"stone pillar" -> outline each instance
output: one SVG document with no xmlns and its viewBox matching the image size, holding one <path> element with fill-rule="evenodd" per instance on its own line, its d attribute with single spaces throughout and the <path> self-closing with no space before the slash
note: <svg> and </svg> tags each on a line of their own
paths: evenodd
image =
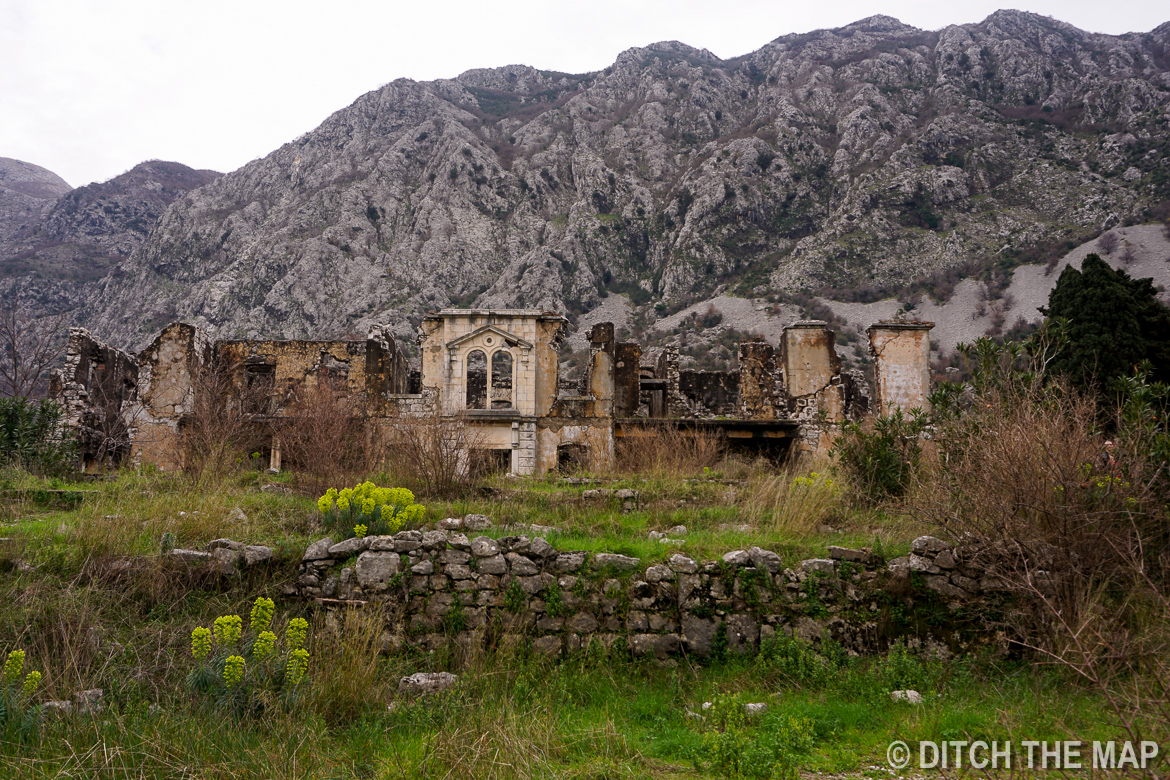
<svg viewBox="0 0 1170 780">
<path fill-rule="evenodd" d="M 641 355 L 641 346 L 635 343 L 618 343 L 615 349 L 614 408 L 614 416 L 618 418 L 630 418 L 636 415 L 640 400 L 640 373 L 639 366 Z"/>
<path fill-rule="evenodd" d="M 776 418 L 775 377 L 776 369 L 774 348 L 763 340 L 743 341 L 738 345 L 739 385 L 738 411 L 741 418 L 748 419 L 771 420 Z"/>
<path fill-rule="evenodd" d="M 680 383 L 679 354 L 677 347 L 669 346 L 663 349 L 659 357 L 656 369 L 656 376 L 665 381 L 665 416 L 672 418 L 686 416 L 690 410 L 685 397 L 681 394 Z"/>
<path fill-rule="evenodd" d="M 783 361 L 787 394 L 794 398 L 813 395 L 829 385 L 840 373 L 840 362 L 834 350 L 835 335 L 824 321 L 816 320 L 797 321 L 783 330 Z"/>
<path fill-rule="evenodd" d="M 916 408 L 929 410 L 930 377 L 929 366 L 930 345 L 929 334 L 935 323 L 918 321 L 882 321 L 868 328 L 871 352 L 874 357 L 877 414 L 884 415 L 895 409 L 906 411 Z"/>
<path fill-rule="evenodd" d="M 589 335 L 590 349 L 590 361 L 587 382 L 586 393 L 594 398 L 594 417 L 612 417 L 614 410 L 614 380 L 615 358 L 614 327 L 612 323 L 595 323 Z"/>
</svg>

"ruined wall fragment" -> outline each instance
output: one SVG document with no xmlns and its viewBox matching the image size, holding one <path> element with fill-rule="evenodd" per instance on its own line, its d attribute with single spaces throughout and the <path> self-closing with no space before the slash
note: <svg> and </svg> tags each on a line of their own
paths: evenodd
<svg viewBox="0 0 1170 780">
<path fill-rule="evenodd" d="M 685 417 L 704 419 L 733 416 L 737 413 L 740 374 L 733 371 L 695 371 L 685 370 L 678 373 L 678 388 L 687 405 Z"/>
<path fill-rule="evenodd" d="M 614 379 L 614 416 L 618 418 L 630 418 L 636 415 L 640 402 L 640 370 L 641 346 L 634 343 L 619 343 L 615 346 Z"/>
<path fill-rule="evenodd" d="M 171 323 L 140 353 L 137 402 L 127 407 L 126 414 L 136 421 L 132 460 L 137 464 L 146 463 L 163 470 L 177 470 L 182 467 L 181 426 L 185 418 L 194 411 L 196 392 L 211 392 L 214 384 L 210 376 L 213 351 L 208 333 L 187 323 Z"/>
<path fill-rule="evenodd" d="M 63 424 L 75 431 L 81 470 L 87 471 L 115 467 L 130 454 L 134 431 L 132 425 L 122 414 L 123 404 L 134 399 L 137 391 L 139 365 L 135 357 L 98 340 L 86 328 L 70 328 L 63 367 L 52 372 L 49 395 L 63 407 Z"/>
<path fill-rule="evenodd" d="M 738 383 L 739 395 L 737 409 L 738 416 L 744 419 L 755 419 L 768 420 L 777 419 L 779 402 L 776 393 L 776 380 L 777 370 L 774 348 L 763 339 L 741 342 L 738 346 L 739 379 Z"/>
<path fill-rule="evenodd" d="M 916 408 L 929 410 L 930 377 L 929 368 L 929 334 L 935 323 L 918 321 L 883 321 L 869 327 L 870 348 L 875 360 L 874 368 L 876 383 L 875 413 L 884 415 L 895 409 L 906 411 Z"/>
</svg>

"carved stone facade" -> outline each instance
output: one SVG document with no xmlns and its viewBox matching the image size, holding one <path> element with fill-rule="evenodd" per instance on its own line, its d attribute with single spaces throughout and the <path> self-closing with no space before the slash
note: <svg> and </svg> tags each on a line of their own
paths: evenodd
<svg viewBox="0 0 1170 780">
<path fill-rule="evenodd" d="M 299 392 L 326 383 L 346 397 L 373 437 L 409 418 L 450 418 L 475 427 L 474 449 L 514 474 L 538 474 L 577 463 L 607 464 L 613 461 L 616 439 L 670 419 L 690 430 L 711 430 L 743 445 L 754 442 L 780 453 L 794 444 L 804 452 L 828 448 L 842 424 L 869 412 L 868 387 L 859 373 L 842 371 L 834 346 L 834 333 L 821 321 L 801 321 L 785 329 L 779 349 L 757 338 L 739 345 L 739 367 L 733 371 L 680 371 L 678 351 L 669 347 L 645 358 L 638 344 L 616 342 L 612 323 L 597 323 L 589 334 L 589 358 L 582 383 L 560 386 L 557 354 L 568 324 L 564 318 L 548 311 L 447 309 L 426 317 L 419 328 L 420 368 L 415 372 L 385 327 L 375 326 L 364 341 L 304 341 L 222 340 L 213 342 L 201 329 L 182 323 L 171 324 L 137 357 L 103 345 L 82 329 L 71 330 L 67 366 L 55 379 L 53 392 L 66 406 L 70 423 L 80 431 L 88 465 L 125 458 L 169 470 L 182 467 L 180 431 L 195 407 L 197 393 L 211 392 L 201 378 L 219 371 L 228 375 L 233 387 L 247 390 L 257 421 L 283 416 Z M 929 323 L 880 323 L 869 329 L 877 366 L 879 409 L 925 405 L 929 389 L 927 366 Z M 273 441 L 270 464 L 280 468 L 280 447 Z"/>
</svg>

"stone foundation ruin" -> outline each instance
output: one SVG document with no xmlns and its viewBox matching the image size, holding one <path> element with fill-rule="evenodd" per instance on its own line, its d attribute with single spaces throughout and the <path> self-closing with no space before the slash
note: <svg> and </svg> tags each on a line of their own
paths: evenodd
<svg viewBox="0 0 1170 780">
<path fill-rule="evenodd" d="M 385 326 L 374 326 L 364 341 L 254 340 L 212 340 L 203 330 L 185 323 L 170 324 L 137 357 L 103 344 L 82 328 L 71 328 L 65 366 L 54 374 L 50 394 L 64 405 L 68 424 L 78 431 L 84 468 L 96 469 L 124 461 L 170 470 L 183 467 L 181 436 L 201 393 L 219 392 L 202 379 L 214 371 L 225 374 L 258 425 L 286 415 L 298 392 L 327 384 L 346 398 L 370 437 L 406 420 L 433 417 L 464 421 L 476 430 L 475 448 L 512 473 L 528 476 L 584 462 L 603 467 L 612 462 L 616 440 L 668 423 L 684 431 L 712 431 L 741 446 L 777 453 L 826 450 L 843 423 L 871 413 L 869 388 L 860 372 L 842 371 L 832 332 L 823 321 L 800 321 L 785 328 L 779 346 L 756 339 L 740 343 L 736 371 L 680 371 L 678 350 L 670 346 L 645 355 L 639 344 L 616 341 L 612 323 L 595 324 L 588 336 L 589 358 L 580 384 L 562 383 L 556 357 L 569 322 L 548 311 L 446 309 L 425 318 L 418 331 L 421 364 L 415 371 Z M 877 381 L 877 412 L 927 406 L 930 323 L 896 321 L 876 323 L 869 331 Z M 280 441 L 272 435 L 263 449 L 271 467 L 281 468 Z"/>
</svg>

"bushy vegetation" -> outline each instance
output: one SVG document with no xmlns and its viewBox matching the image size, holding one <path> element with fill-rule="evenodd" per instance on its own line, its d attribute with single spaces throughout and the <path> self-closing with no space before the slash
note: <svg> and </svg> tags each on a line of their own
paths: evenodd
<svg viewBox="0 0 1170 780">
<path fill-rule="evenodd" d="M 39 475 L 63 475 L 73 466 L 74 453 L 72 439 L 62 428 L 62 411 L 59 405 L 51 401 L 31 401 L 25 397 L 0 398 L 0 466 L 17 466 Z"/>
<path fill-rule="evenodd" d="M 574 480 L 460 476 L 446 456 L 452 429 L 427 420 L 412 435 L 436 457 L 431 471 L 398 465 L 330 483 L 355 487 L 306 495 L 310 481 L 253 469 L 232 457 L 192 475 L 124 472 L 94 484 L 76 485 L 10 469 L 0 507 L 11 526 L 0 549 L 0 651 L 23 650 L 23 669 L 5 673 L 0 725 L 0 777 L 177 777 L 582 778 L 791 777 L 810 772 L 858 772 L 884 764 L 886 744 L 895 739 L 1167 739 L 1170 663 L 1166 468 L 1170 454 L 1165 422 L 1170 390 L 1144 368 L 1117 380 L 1112 413 L 1093 396 L 1044 372 L 1057 341 L 1046 330 L 1026 348 L 983 341 L 967 350 L 970 382 L 936 392 L 931 416 L 895 414 L 846 430 L 831 460 L 773 463 L 730 453 L 718 438 L 671 426 L 620 442 L 612 474 L 582 464 Z M 765 637 L 755 657 L 737 656 L 725 632 L 709 658 L 633 659 L 628 644 L 592 642 L 561 660 L 544 659 L 525 646 L 467 642 L 429 653 L 407 642 L 388 651 L 381 606 L 352 604 L 327 610 L 278 598 L 310 541 L 418 527 L 471 512 L 489 515 L 488 536 L 512 534 L 512 523 L 539 523 L 557 548 L 623 553 L 659 563 L 678 551 L 705 561 L 754 545 L 778 552 L 789 568 L 837 543 L 895 558 L 921 533 L 989 545 L 1016 609 L 973 613 L 998 640 L 961 656 L 913 634 L 914 621 L 952 617 L 944 602 L 930 602 L 913 616 L 895 592 L 880 597 L 881 618 L 910 632 L 883 655 L 858 658 L 802 623 Z M 273 567 L 225 580 L 208 569 L 179 566 L 158 552 L 171 546 L 198 548 L 221 536 L 275 548 Z M 398 693 L 398 679 L 419 670 L 457 673 L 455 689 L 420 699 Z M 105 690 L 101 715 L 55 715 L 46 705 L 94 688 Z M 582 495 L 600 485 L 638 490 L 636 506 Z M 529 598 L 517 587 L 505 591 L 505 605 L 521 620 Z M 546 592 L 551 615 L 565 609 L 572 585 Z M 689 530 L 679 546 L 648 538 L 679 524 Z M 805 609 L 810 617 L 829 617 L 812 581 Z M 921 692 L 920 706 L 891 700 L 891 690 Z M 75 504 L 49 500 L 54 491 L 85 491 Z M 448 616 L 452 634 L 467 627 Z"/>
</svg>

